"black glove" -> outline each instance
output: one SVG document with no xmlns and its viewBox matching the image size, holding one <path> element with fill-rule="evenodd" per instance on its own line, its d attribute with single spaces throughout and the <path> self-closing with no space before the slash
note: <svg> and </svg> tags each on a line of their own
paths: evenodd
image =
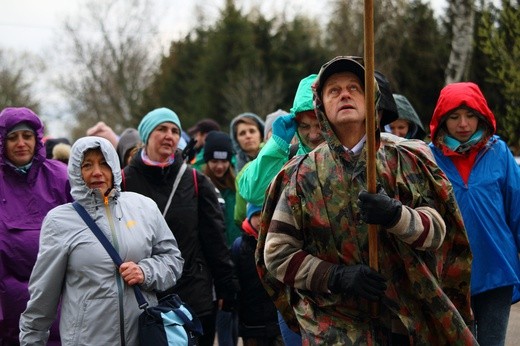
<svg viewBox="0 0 520 346">
<path fill-rule="evenodd" d="M 368 224 L 376 224 L 384 226 L 386 228 L 390 228 L 396 225 L 401 216 L 402 208 L 402 203 L 399 201 L 388 196 L 382 187 L 379 187 L 378 192 L 375 194 L 368 193 L 365 189 L 361 191 L 358 196 L 358 203 L 360 210 L 362 220 Z"/>
<path fill-rule="evenodd" d="M 182 152 L 182 156 L 183 160 L 187 160 L 190 161 L 195 157 L 196 153 L 195 144 L 196 146 L 197 141 L 195 138 L 191 138 Z"/>
<path fill-rule="evenodd" d="M 386 284 L 386 279 L 380 274 L 366 265 L 359 264 L 353 266 L 335 265 L 329 278 L 328 285 L 329 290 L 333 293 L 340 293 L 354 295 L 373 301 L 377 301 L 384 293 L 387 287 Z"/>
</svg>

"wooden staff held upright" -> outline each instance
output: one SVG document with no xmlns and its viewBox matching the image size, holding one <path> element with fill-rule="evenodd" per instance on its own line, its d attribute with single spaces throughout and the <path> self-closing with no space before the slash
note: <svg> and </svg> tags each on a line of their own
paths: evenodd
<svg viewBox="0 0 520 346">
<path fill-rule="evenodd" d="M 376 123 L 375 119 L 374 78 L 374 37 L 373 0 L 364 0 L 364 49 L 365 71 L 365 89 L 366 123 L 367 167 L 367 191 L 370 193 L 376 193 L 376 154 L 375 127 Z M 379 270 L 378 259 L 378 226 L 373 224 L 368 224 L 368 231 L 369 253 L 369 263 L 370 267 L 377 271 Z M 371 309 L 372 317 L 377 317 L 379 313 L 379 308 L 378 303 L 372 303 Z"/>
</svg>

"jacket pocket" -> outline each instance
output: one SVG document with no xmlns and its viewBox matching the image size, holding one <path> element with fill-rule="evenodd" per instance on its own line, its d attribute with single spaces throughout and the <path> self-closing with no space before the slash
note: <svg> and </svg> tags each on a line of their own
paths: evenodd
<svg viewBox="0 0 520 346">
<path fill-rule="evenodd" d="M 78 312 L 74 321 L 70 321 L 73 325 L 73 332 L 70 336 L 73 341 L 72 345 L 115 345 L 120 344 L 120 324 L 118 307 L 119 305 L 114 297 L 109 297 L 105 298 L 88 299 L 81 304 L 81 308 Z M 67 317 L 62 315 L 62 319 Z"/>
</svg>

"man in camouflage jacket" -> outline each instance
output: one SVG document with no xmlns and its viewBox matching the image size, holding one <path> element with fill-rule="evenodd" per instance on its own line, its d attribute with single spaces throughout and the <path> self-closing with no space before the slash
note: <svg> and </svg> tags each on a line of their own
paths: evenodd
<svg viewBox="0 0 520 346">
<path fill-rule="evenodd" d="M 404 140 L 390 134 L 376 134 L 376 176 L 379 192 L 372 194 L 365 192 L 366 174 L 364 68 L 360 60 L 349 57 L 337 57 L 323 66 L 314 85 L 316 111 L 327 141 L 308 154 L 292 159 L 272 182 L 264 208 L 256 256 L 259 273 L 265 287 L 290 326 L 301 333 L 304 345 L 342 345 L 408 343 L 412 345 L 464 345 L 476 343 L 469 327 L 473 322 L 469 298 L 470 267 L 472 258 L 461 216 L 449 181 L 435 163 L 430 151 L 423 141 Z M 368 266 L 368 223 L 378 225 L 378 273 Z M 378 316 L 371 314 L 371 304 L 378 304 Z M 382 114 L 381 127 L 391 121 Z M 376 93 L 379 97 L 379 88 L 375 82 Z"/>
</svg>

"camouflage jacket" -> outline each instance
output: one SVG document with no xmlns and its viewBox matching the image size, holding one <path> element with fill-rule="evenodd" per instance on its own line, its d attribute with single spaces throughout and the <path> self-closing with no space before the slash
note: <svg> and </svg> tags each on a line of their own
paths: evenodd
<svg viewBox="0 0 520 346">
<path fill-rule="evenodd" d="M 445 222 L 446 236 L 430 247 L 420 249 L 381 228 L 378 234 L 378 252 L 379 270 L 388 280 L 388 287 L 379 306 L 379 318 L 370 318 L 370 303 L 364 299 L 328 292 L 327 284 L 332 264 L 356 265 L 361 263 L 369 265 L 367 227 L 360 219 L 357 198 L 359 192 L 366 187 L 366 147 L 358 158 L 350 157 L 335 137 L 307 155 L 292 159 L 272 182 L 264 208 L 256 256 L 258 272 L 266 289 L 290 326 L 301 331 L 305 344 L 387 344 L 386 335 L 398 319 L 408 332 L 411 344 L 453 345 L 476 344 L 468 326 L 473 324 L 469 296 L 470 270 L 472 258 L 462 219 L 449 181 L 435 163 L 427 145 L 423 141 L 405 140 L 383 133 L 378 144 L 376 170 L 377 181 L 390 196 L 399 200 L 411 210 L 423 208 L 436 211 Z M 265 257 L 288 258 L 287 248 L 298 248 L 289 261 L 280 261 L 274 272 L 267 270 Z M 277 239 L 282 247 L 270 247 L 269 239 Z M 414 227 L 413 219 L 408 227 Z"/>
</svg>

